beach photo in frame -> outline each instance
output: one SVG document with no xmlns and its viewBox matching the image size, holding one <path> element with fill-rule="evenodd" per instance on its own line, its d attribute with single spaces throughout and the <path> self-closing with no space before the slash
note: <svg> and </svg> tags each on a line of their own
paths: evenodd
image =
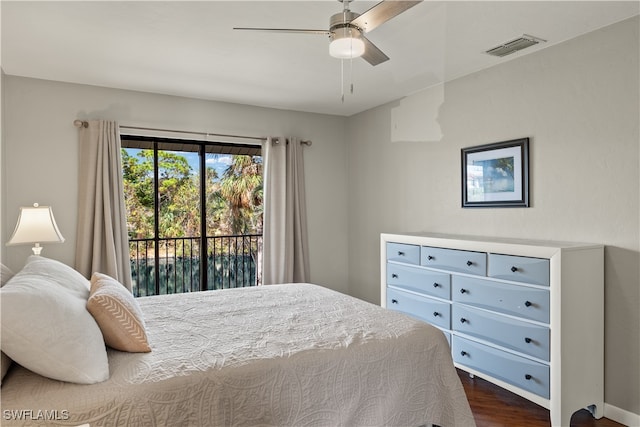
<svg viewBox="0 0 640 427">
<path fill-rule="evenodd" d="M 462 165 L 462 208 L 489 207 L 529 207 L 529 137 L 507 141 L 465 148 L 461 149 Z"/>
</svg>

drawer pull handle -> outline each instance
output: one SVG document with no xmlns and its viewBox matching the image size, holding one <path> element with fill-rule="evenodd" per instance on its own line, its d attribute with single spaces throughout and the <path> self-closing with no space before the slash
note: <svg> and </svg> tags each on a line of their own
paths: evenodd
<svg viewBox="0 0 640 427">
<path fill-rule="evenodd" d="M 469 321 L 465 318 L 462 318 L 460 319 L 461 323 L 465 323 Z"/>
<path fill-rule="evenodd" d="M 429 255 L 427 256 L 427 260 L 432 260 L 435 258 L 433 256 Z"/>
<path fill-rule="evenodd" d="M 461 351 L 461 353 L 459 353 L 463 356 L 466 356 L 468 353 L 465 351 Z"/>
<path fill-rule="evenodd" d="M 436 288 L 440 286 L 442 286 L 436 282 L 434 282 L 433 285 L 434 288 Z"/>
<path fill-rule="evenodd" d="M 515 273 L 517 270 L 518 272 L 518 268 L 514 266 L 512 266 L 511 269 L 511 271 Z"/>
<path fill-rule="evenodd" d="M 396 299 L 392 299 L 392 304 L 398 304 L 398 301 Z"/>
<path fill-rule="evenodd" d="M 439 312 L 435 312 L 432 314 L 436 317 L 440 316 L 440 313 Z"/>
<path fill-rule="evenodd" d="M 469 261 L 466 262 L 467 266 L 469 266 L 473 265 L 473 262 L 469 260 Z"/>
<path fill-rule="evenodd" d="M 400 256 L 405 256 L 405 253 L 401 251 L 398 251 L 397 255 Z"/>
<path fill-rule="evenodd" d="M 460 293 L 465 294 L 463 293 L 467 293 L 467 290 L 463 288 L 461 288 L 460 291 Z"/>
<path fill-rule="evenodd" d="M 530 374 L 526 374 L 525 377 L 526 380 L 531 380 L 533 378 Z"/>
<path fill-rule="evenodd" d="M 398 275 L 394 273 L 394 274 L 391 275 L 392 278 L 398 278 Z"/>
<path fill-rule="evenodd" d="M 527 307 L 529 307 L 533 304 L 529 301 L 525 301 L 524 305 Z"/>
<path fill-rule="evenodd" d="M 524 339 L 526 343 L 531 343 L 532 341 L 532 339 L 528 337 L 525 337 Z"/>
</svg>

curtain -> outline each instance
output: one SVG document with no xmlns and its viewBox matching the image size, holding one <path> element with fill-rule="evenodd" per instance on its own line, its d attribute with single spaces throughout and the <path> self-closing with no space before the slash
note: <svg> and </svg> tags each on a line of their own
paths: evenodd
<svg viewBox="0 0 640 427">
<path fill-rule="evenodd" d="M 76 269 L 88 278 L 96 271 L 109 275 L 131 290 L 131 274 L 121 164 L 121 149 L 119 127 L 115 121 L 88 121 L 88 127 L 80 128 L 79 145 L 79 173 L 78 218 L 75 263 Z"/>
<path fill-rule="evenodd" d="M 298 138 L 268 138 L 263 146 L 264 180 L 263 279 L 263 284 L 271 284 L 309 281 L 309 267 L 304 175 L 303 148 Z"/>
</svg>

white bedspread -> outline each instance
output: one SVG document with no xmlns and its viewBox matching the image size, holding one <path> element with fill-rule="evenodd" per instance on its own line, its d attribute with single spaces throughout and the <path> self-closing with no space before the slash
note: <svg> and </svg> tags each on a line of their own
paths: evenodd
<svg viewBox="0 0 640 427">
<path fill-rule="evenodd" d="M 1 391 L 2 425 L 34 425 L 34 418 L 43 417 L 42 424 L 108 426 L 415 426 L 435 424 L 441 426 L 473 426 L 474 422 L 464 392 L 452 363 L 449 349 L 443 334 L 433 327 L 400 314 L 318 286 L 309 284 L 289 284 L 142 298 L 138 300 L 144 313 L 152 353 L 135 354 L 109 350 L 110 380 L 96 385 L 77 385 L 47 379 L 15 366 L 4 379 Z M 12 420 L 18 413 L 30 419 L 22 422 Z"/>
</svg>

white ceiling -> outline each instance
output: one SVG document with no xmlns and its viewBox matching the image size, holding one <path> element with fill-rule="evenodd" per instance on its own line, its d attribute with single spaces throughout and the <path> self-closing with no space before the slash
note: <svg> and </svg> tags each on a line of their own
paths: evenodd
<svg viewBox="0 0 640 427">
<path fill-rule="evenodd" d="M 638 14 L 639 1 L 496 1 L 425 1 L 368 33 L 367 37 L 390 57 L 390 61 L 374 67 L 360 59 L 344 62 L 344 84 L 354 83 L 354 95 L 347 93 L 341 103 L 341 61 L 329 56 L 327 37 L 319 35 L 233 31 L 233 26 L 328 29 L 330 15 L 341 11 L 343 5 L 335 0 L 311 1 L 174 1 L 170 2 L 132 1 L 35 2 L 1 1 L 2 68 L 6 74 L 278 108 L 349 116 L 431 86 L 531 53 Z M 529 34 L 549 41 L 501 59 L 486 55 L 483 51 L 523 34 Z M 359 0 L 351 4 L 352 11 L 362 13 L 377 3 Z"/>
</svg>

